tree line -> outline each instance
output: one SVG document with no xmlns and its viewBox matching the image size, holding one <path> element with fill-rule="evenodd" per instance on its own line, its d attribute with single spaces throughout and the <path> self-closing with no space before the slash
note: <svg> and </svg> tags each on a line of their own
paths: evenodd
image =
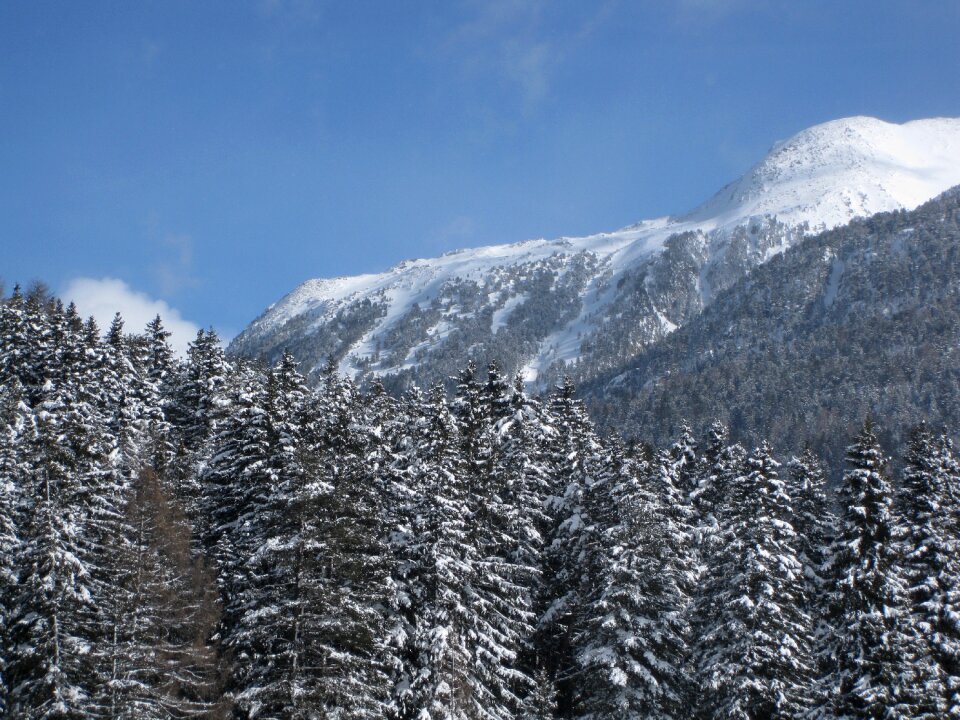
<svg viewBox="0 0 960 720">
<path fill-rule="evenodd" d="M 331 368 L 310 388 L 287 353 L 271 368 L 227 358 L 213 331 L 200 331 L 183 361 L 174 358 L 159 317 L 140 334 L 128 334 L 119 315 L 106 331 L 46 294 L 15 291 L 0 307 L 0 715 L 19 718 L 385 718 L 404 720 L 487 718 L 960 718 L 960 464 L 949 438 L 922 425 L 912 430 L 900 473 L 891 474 L 871 421 L 851 440 L 842 484 L 832 489 L 811 451 L 781 464 L 768 444 L 743 449 L 717 422 L 699 442 L 686 431 L 664 449 L 597 435 L 569 380 L 539 399 L 496 369 L 463 368 L 451 395 L 440 386 L 392 397 L 377 382 L 363 390 Z"/>
</svg>

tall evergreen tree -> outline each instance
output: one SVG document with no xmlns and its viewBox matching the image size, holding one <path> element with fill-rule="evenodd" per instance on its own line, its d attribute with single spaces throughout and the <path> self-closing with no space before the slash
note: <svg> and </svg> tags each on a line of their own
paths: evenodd
<svg viewBox="0 0 960 720">
<path fill-rule="evenodd" d="M 588 494 L 593 481 L 601 473 L 603 458 L 602 447 L 581 403 L 575 396 L 575 386 L 567 377 L 550 398 L 547 420 L 553 428 L 552 441 L 548 447 L 552 482 L 546 506 L 551 518 L 551 527 L 544 559 L 544 576 L 536 641 L 538 650 L 549 673 L 556 679 L 558 714 L 565 717 L 573 712 L 577 690 L 575 679 L 577 668 L 575 648 L 576 620 L 579 614 L 584 588 L 591 578 L 585 572 L 587 532 L 591 524 L 588 509 Z"/>
<path fill-rule="evenodd" d="M 414 482 L 419 489 L 419 502 L 413 513 L 412 543 L 407 553 L 410 559 L 404 580 L 409 598 L 407 607 L 411 650 L 410 668 L 397 696 L 399 717 L 438 720 L 468 718 L 473 710 L 471 680 L 473 658 L 469 638 L 471 612 L 465 590 L 472 581 L 471 549 L 469 543 L 467 501 L 457 424 L 446 405 L 441 387 L 431 390 L 426 406 L 418 413 L 421 450 L 415 457 Z"/>
<path fill-rule="evenodd" d="M 723 549 L 708 573 L 706 584 L 716 595 L 714 616 L 699 641 L 696 657 L 702 716 L 716 718 L 800 717 L 806 704 L 808 678 L 812 674 L 811 659 L 812 630 L 810 617 L 803 608 L 804 590 L 803 566 L 797 555 L 797 540 L 791 523 L 793 512 L 784 482 L 779 478 L 778 463 L 771 457 L 769 448 L 763 445 L 752 452 L 746 462 L 747 473 L 737 479 L 731 494 Z"/>
<path fill-rule="evenodd" d="M 320 462 L 308 467 L 308 473 L 317 473 L 326 490 L 319 498 L 321 504 L 313 540 L 322 561 L 323 614 L 311 620 L 308 613 L 303 627 L 314 634 L 315 651 L 324 660 L 316 681 L 323 705 L 329 715 L 353 718 L 380 718 L 386 715 L 390 698 L 390 677 L 395 668 L 394 651 L 386 632 L 386 620 L 390 599 L 391 565 L 387 553 L 384 503 L 388 484 L 380 469 L 382 448 L 371 423 L 377 422 L 364 411 L 363 399 L 351 382 L 328 372 L 321 386 L 313 424 L 316 434 L 309 444 L 313 458 Z M 282 364 L 278 374 L 290 376 Z M 305 717 L 309 717 L 310 705 L 304 705 Z M 284 361 L 289 368 L 293 361 L 288 355 Z"/>
<path fill-rule="evenodd" d="M 677 557 L 674 530 L 661 497 L 643 481 L 650 476 L 649 469 L 637 467 L 635 462 L 627 458 L 616 464 L 618 471 L 610 489 L 611 505 L 616 514 L 613 524 L 597 535 L 603 548 L 601 573 L 581 616 L 578 658 L 581 665 L 579 715 L 584 718 L 671 718 L 680 716 L 688 695 L 685 665 L 688 636 L 684 570 L 689 568 Z"/>
<path fill-rule="evenodd" d="M 29 411 L 22 403 L 22 389 L 15 377 L 8 385 L 0 387 L 0 716 L 4 716 L 7 708 L 8 684 L 8 666 L 14 651 L 11 640 L 11 620 L 19 582 L 16 559 L 23 550 L 21 545 L 22 505 L 21 492 L 28 469 L 22 464 L 22 451 L 29 420 Z"/>
<path fill-rule="evenodd" d="M 799 553 L 805 568 L 805 573 L 811 582 L 815 594 L 825 594 L 824 577 L 829 559 L 829 551 L 837 531 L 837 521 L 826 493 L 826 478 L 819 461 L 810 449 L 806 449 L 801 455 L 792 458 L 788 466 L 789 478 L 789 493 L 793 499 L 794 517 L 792 521 L 797 535 Z"/>
<path fill-rule="evenodd" d="M 174 380 L 168 417 L 177 427 L 184 446 L 189 453 L 196 452 L 208 438 L 214 434 L 218 421 L 227 414 L 226 409 L 229 405 L 230 389 L 230 378 L 234 373 L 221 348 L 219 338 L 213 330 L 200 330 L 187 352 L 188 360 L 182 369 L 179 377 Z"/>
<path fill-rule="evenodd" d="M 935 668 L 925 691 L 931 705 L 928 712 L 939 717 L 958 716 L 960 709 L 957 694 L 960 683 L 960 568 L 960 502 L 956 495 L 957 464 L 948 441 L 934 436 L 923 424 L 911 432 L 899 497 L 905 528 L 903 539 L 904 573 L 910 605 L 908 620 L 914 632 L 927 640 Z"/>
<path fill-rule="evenodd" d="M 475 572 L 473 630 L 475 641 L 475 703 L 489 718 L 516 717 L 522 712 L 527 697 L 537 689 L 530 657 L 536 618 L 535 607 L 541 580 L 540 563 L 549 519 L 544 512 L 544 501 L 549 490 L 547 456 L 542 450 L 549 436 L 539 404 L 529 399 L 518 381 L 511 389 L 495 368 L 491 366 L 483 395 L 484 404 L 488 409 L 489 462 L 479 465 L 480 474 L 471 512 L 474 539 L 472 547 Z"/>
<path fill-rule="evenodd" d="M 109 671 L 97 663 L 96 649 L 103 638 L 104 624 L 100 621 L 104 597 L 95 577 L 99 550 L 91 524 L 98 490 L 91 470 L 105 461 L 95 436 L 101 430 L 68 398 L 53 393 L 36 416 L 35 426 L 25 437 L 24 463 L 30 468 L 24 480 L 25 522 L 22 533 L 23 545 L 17 560 L 18 586 L 11 613 L 11 638 L 16 650 L 11 658 L 9 711 L 13 717 L 36 718 L 81 718 L 98 714 L 97 705 Z"/>
<path fill-rule="evenodd" d="M 249 625 L 249 611 L 258 608 L 260 587 L 259 569 L 248 562 L 265 541 L 261 522 L 271 490 L 278 480 L 269 461 L 272 448 L 266 389 L 262 380 L 251 375 L 232 400 L 233 412 L 218 425 L 212 444 L 211 457 L 202 474 L 203 506 L 201 529 L 202 543 L 216 570 L 223 608 L 223 615 L 218 634 L 224 651 L 228 691 L 237 702 L 241 716 L 257 706 L 256 699 L 250 697 L 260 687 L 261 657 L 269 664 L 270 652 L 266 638 Z"/>
<path fill-rule="evenodd" d="M 930 669 L 925 647 L 912 632 L 907 621 L 907 587 L 903 577 L 903 559 L 898 540 L 901 532 L 894 510 L 894 493 L 886 473 L 886 462 L 869 418 L 846 454 L 850 469 L 845 473 L 841 490 L 842 511 L 838 536 L 831 558 L 833 641 L 829 648 L 829 666 L 834 670 L 827 679 L 834 710 L 840 716 L 854 718 L 906 718 L 929 717 L 931 710 L 924 686 L 929 681 Z"/>
<path fill-rule="evenodd" d="M 837 520 L 826 494 L 826 479 L 817 457 L 808 448 L 800 455 L 791 459 L 788 467 L 789 493 L 793 501 L 794 515 L 791 522 L 796 533 L 798 556 L 803 565 L 805 588 L 803 606 L 811 618 L 815 645 L 820 648 L 828 646 L 831 641 L 829 568 L 830 564 L 830 550 L 837 532 Z M 807 688 L 812 705 L 826 706 L 827 702 L 821 682 L 813 682 Z M 827 656 L 822 652 L 815 652 L 813 676 L 820 677 L 829 672 L 829 666 L 823 666 Z"/>
</svg>

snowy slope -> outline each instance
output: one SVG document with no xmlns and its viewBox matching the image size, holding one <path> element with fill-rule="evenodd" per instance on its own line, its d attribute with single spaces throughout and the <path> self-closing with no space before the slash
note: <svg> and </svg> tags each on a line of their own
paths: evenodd
<svg viewBox="0 0 960 720">
<path fill-rule="evenodd" d="M 406 372 L 419 383 L 429 379 L 419 368 L 445 354 L 466 353 L 480 361 L 509 356 L 507 371 L 521 370 L 528 381 L 549 380 L 569 362 L 605 366 L 668 333 L 709 303 L 712 295 L 804 235 L 883 211 L 912 208 L 960 182 L 960 119 L 928 119 L 897 125 L 866 117 L 853 117 L 814 126 L 779 144 L 746 174 L 685 216 L 645 221 L 619 231 L 578 238 L 540 240 L 457 251 L 437 258 L 406 261 L 383 273 L 306 282 L 264 312 L 230 346 L 235 353 L 272 359 L 284 346 L 296 348 L 310 369 L 321 364 L 320 349 L 339 360 L 341 372 L 389 376 Z M 538 297 L 571 305 L 560 313 L 532 318 Z M 619 333 L 613 346 L 607 335 Z"/>
</svg>

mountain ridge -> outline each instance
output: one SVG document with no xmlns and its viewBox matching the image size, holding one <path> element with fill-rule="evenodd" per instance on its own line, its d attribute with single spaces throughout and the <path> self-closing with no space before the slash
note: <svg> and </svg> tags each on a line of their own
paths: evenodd
<svg viewBox="0 0 960 720">
<path fill-rule="evenodd" d="M 685 215 L 643 221 L 619 230 L 574 238 L 542 239 L 453 251 L 436 258 L 407 260 L 382 273 L 306 281 L 265 311 L 229 345 L 232 353 L 272 360 L 288 347 L 310 373 L 334 358 L 341 372 L 361 379 L 376 376 L 396 388 L 445 380 L 466 355 L 479 362 L 498 360 L 507 372 L 520 372 L 531 385 L 545 385 L 566 372 L 577 376 L 610 368 L 676 329 L 701 311 L 717 293 L 803 237 L 883 210 L 910 209 L 960 182 L 960 119 L 940 118 L 897 124 L 856 116 L 813 126 L 778 144 L 742 176 Z"/>
</svg>

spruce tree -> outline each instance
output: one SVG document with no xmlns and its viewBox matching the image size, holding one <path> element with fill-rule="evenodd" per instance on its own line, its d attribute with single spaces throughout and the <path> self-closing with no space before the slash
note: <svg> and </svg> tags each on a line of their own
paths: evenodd
<svg viewBox="0 0 960 720">
<path fill-rule="evenodd" d="M 230 378 L 235 375 L 221 348 L 219 339 L 213 330 L 200 330 L 187 352 L 188 358 L 179 375 L 173 382 L 168 417 L 177 428 L 185 448 L 190 454 L 198 451 L 204 442 L 215 433 L 217 424 L 227 413 L 230 394 Z"/>
<path fill-rule="evenodd" d="M 22 551 L 21 527 L 23 519 L 21 515 L 22 502 L 21 494 L 28 468 L 23 465 L 24 432 L 28 429 L 29 411 L 22 403 L 22 391 L 18 380 L 14 379 L 6 386 L 0 387 L 0 716 L 4 716 L 7 708 L 8 684 L 8 667 L 14 651 L 11 639 L 11 623 L 17 587 L 19 583 L 16 559 Z"/>
<path fill-rule="evenodd" d="M 715 614 L 698 644 L 697 667 L 702 715 L 715 718 L 799 717 L 807 704 L 807 685 L 812 672 L 812 631 L 810 615 L 805 611 L 803 565 L 798 556 L 796 535 L 791 524 L 793 513 L 790 497 L 767 445 L 755 449 L 746 460 L 746 474 L 738 478 L 731 492 L 724 547 L 709 572 L 707 585 L 717 594 Z"/>
<path fill-rule="evenodd" d="M 550 398 L 547 420 L 554 430 L 548 449 L 552 481 L 546 507 L 551 519 L 551 527 L 544 559 L 544 575 L 536 640 L 538 650 L 549 673 L 556 679 L 558 714 L 565 716 L 573 711 L 577 691 L 575 676 L 577 669 L 575 639 L 576 625 L 584 590 L 591 577 L 585 572 L 587 532 L 591 522 L 588 511 L 588 494 L 594 478 L 600 475 L 602 456 L 602 448 L 582 404 L 575 396 L 575 387 L 568 377 Z"/>
<path fill-rule="evenodd" d="M 954 493 L 957 467 L 948 440 L 934 436 L 923 424 L 911 432 L 899 497 L 900 508 L 904 521 L 903 550 L 905 570 L 904 574 L 910 606 L 907 620 L 914 633 L 926 639 L 934 666 L 925 692 L 930 705 L 927 711 L 931 716 L 956 716 L 960 711 L 956 697 L 960 673 L 960 616 L 957 603 L 960 585 L 960 506 Z"/>
<path fill-rule="evenodd" d="M 846 454 L 850 469 L 845 473 L 841 490 L 841 511 L 839 532 L 831 557 L 831 593 L 833 640 L 828 649 L 828 662 L 833 671 L 827 678 L 827 691 L 831 696 L 834 711 L 840 716 L 854 718 L 912 718 L 929 716 L 930 710 L 924 687 L 929 679 L 929 665 L 924 645 L 911 631 L 908 620 L 908 588 L 903 576 L 904 562 L 899 541 L 901 529 L 894 511 L 894 493 L 886 473 L 887 464 L 869 418 Z"/>
<path fill-rule="evenodd" d="M 816 647 L 823 648 L 830 644 L 830 587 L 829 582 L 830 550 L 837 532 L 837 520 L 826 493 L 826 478 L 818 460 L 809 448 L 800 455 L 791 459 L 788 467 L 789 493 L 793 501 L 794 515 L 791 522 L 796 533 L 798 556 L 804 568 L 804 609 L 810 615 Z M 825 706 L 827 702 L 821 682 L 812 682 L 808 688 L 813 705 Z M 829 667 L 824 667 L 825 653 L 817 651 L 814 656 L 814 677 L 821 677 L 829 671 Z"/>
<path fill-rule="evenodd" d="M 580 671 L 579 716 L 585 718 L 678 718 L 687 699 L 688 681 L 685 665 L 688 637 L 684 570 L 688 569 L 681 558 L 678 563 L 676 536 L 661 496 L 645 483 L 650 471 L 627 458 L 615 464 L 618 471 L 611 484 L 610 504 L 615 514 L 614 523 L 597 534 L 602 562 L 598 579 L 582 612 L 578 637 Z"/>
<path fill-rule="evenodd" d="M 536 622 L 535 606 L 541 582 L 540 564 L 549 519 L 543 509 L 545 497 L 549 491 L 548 460 L 543 450 L 548 434 L 539 404 L 526 396 L 521 383 L 516 382 L 511 389 L 492 366 L 482 395 L 489 414 L 490 461 L 481 470 L 472 510 L 474 543 L 475 593 L 474 613 L 476 698 L 477 711 L 493 717 L 516 717 L 521 713 L 526 698 L 537 689 L 531 662 L 532 640 Z"/>
<path fill-rule="evenodd" d="M 262 659 L 268 665 L 271 657 L 269 639 L 257 631 L 256 623 L 250 624 L 250 613 L 262 603 L 262 580 L 257 566 L 249 561 L 266 540 L 261 523 L 270 493 L 279 479 L 269 461 L 272 448 L 266 389 L 262 379 L 250 376 L 232 399 L 233 412 L 219 425 L 212 441 L 211 458 L 202 475 L 203 499 L 202 543 L 216 570 L 223 608 L 223 615 L 218 633 L 225 655 L 228 690 L 242 716 L 257 708 L 257 694 L 262 685 Z"/>
<path fill-rule="evenodd" d="M 397 693 L 398 717 L 440 720 L 467 718 L 473 710 L 471 680 L 473 660 L 469 635 L 471 610 L 465 591 L 472 581 L 471 549 L 469 543 L 467 497 L 457 424 L 446 405 L 442 388 L 435 387 L 418 415 L 418 434 L 421 446 L 414 459 L 413 482 L 418 491 L 407 564 L 403 580 L 409 600 L 406 608 L 410 637 L 409 669 Z"/>
<path fill-rule="evenodd" d="M 18 581 L 10 617 L 11 641 L 15 648 L 9 667 L 9 711 L 12 717 L 37 718 L 80 718 L 98 714 L 98 701 L 108 677 L 107 669 L 97 663 L 97 651 L 105 626 L 100 621 L 104 589 L 96 583 L 95 564 L 100 554 L 90 524 L 98 490 L 88 471 L 91 463 L 103 460 L 87 430 L 95 432 L 68 399 L 54 394 L 43 405 L 24 439 L 24 464 L 30 468 L 24 479 L 25 514 L 21 547 L 16 566 Z"/>
<path fill-rule="evenodd" d="M 315 683 L 327 713 L 352 718 L 381 718 L 387 714 L 390 693 L 389 680 L 395 665 L 394 654 L 386 633 L 386 619 L 390 598 L 391 565 L 387 554 L 384 503 L 388 485 L 378 466 L 383 452 L 357 389 L 348 381 L 328 372 L 321 386 L 317 406 L 311 409 L 316 421 L 309 423 L 317 432 L 309 446 L 316 463 L 306 469 L 323 483 L 313 543 L 322 561 L 322 608 L 308 607 L 303 628 L 313 635 L 315 656 L 323 658 Z M 291 358 L 286 356 L 277 375 L 290 377 Z M 305 703 L 303 713 L 310 713 L 310 705 Z"/>
</svg>

